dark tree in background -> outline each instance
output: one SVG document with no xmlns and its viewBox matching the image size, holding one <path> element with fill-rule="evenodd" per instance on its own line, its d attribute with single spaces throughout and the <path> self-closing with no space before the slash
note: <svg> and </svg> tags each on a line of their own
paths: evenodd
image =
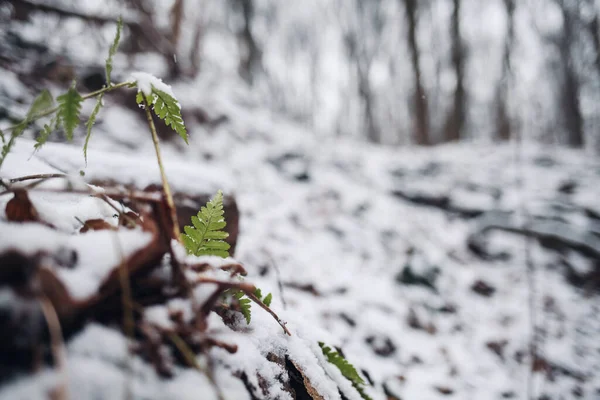
<svg viewBox="0 0 600 400">
<path fill-rule="evenodd" d="M 412 96 L 415 113 L 414 117 L 415 121 L 413 134 L 415 143 L 422 145 L 430 145 L 429 124 L 428 105 L 424 88 L 422 82 L 419 60 L 420 56 L 416 37 L 417 25 L 417 0 L 404 0 L 408 23 L 408 42 L 410 50 L 415 90 Z"/>
<path fill-rule="evenodd" d="M 503 0 L 507 16 L 506 31 L 506 35 L 502 52 L 502 67 L 500 79 L 498 83 L 496 99 L 496 125 L 495 140 L 505 141 L 511 139 L 512 124 L 509 113 L 509 92 L 512 82 L 511 54 L 514 43 L 514 38 L 515 34 L 514 25 L 515 0 Z"/>
<path fill-rule="evenodd" d="M 444 130 L 446 141 L 459 141 L 463 135 L 463 129 L 465 120 L 467 101 L 464 83 L 464 51 L 461 34 L 461 0 L 453 0 L 454 9 L 451 18 L 451 37 L 452 43 L 451 58 L 456 80 L 456 86 L 454 91 L 452 108 L 450 113 L 447 117 Z"/>
<path fill-rule="evenodd" d="M 248 82 L 252 84 L 254 76 L 258 74 L 262 69 L 261 64 L 262 52 L 257 44 L 252 31 L 253 20 L 255 16 L 255 10 L 253 0 L 233 0 L 233 6 L 236 11 L 241 13 L 243 20 L 243 25 L 237 34 L 241 50 L 240 68 L 239 66 L 240 75 Z"/>
<path fill-rule="evenodd" d="M 567 145 L 574 147 L 582 147 L 584 143 L 583 123 L 580 106 L 580 86 L 579 79 L 573 59 L 573 49 L 575 46 L 576 33 L 578 22 L 578 4 L 573 4 L 568 0 L 558 0 L 560 6 L 563 19 L 563 33 L 558 40 L 557 44 L 562 62 L 562 76 L 560 102 L 563 112 L 564 124 L 567 134 Z"/>
</svg>

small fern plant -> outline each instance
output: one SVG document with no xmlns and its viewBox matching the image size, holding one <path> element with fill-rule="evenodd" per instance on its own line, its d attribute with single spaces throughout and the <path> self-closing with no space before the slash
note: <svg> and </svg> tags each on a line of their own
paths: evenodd
<svg viewBox="0 0 600 400">
<path fill-rule="evenodd" d="M 81 123 L 81 106 L 84 101 L 94 98 L 96 103 L 86 123 L 86 135 L 83 147 L 84 158 L 87 165 L 87 152 L 94 124 L 101 109 L 104 105 L 103 100 L 106 93 L 119 89 L 132 88 L 137 88 L 136 101 L 144 109 L 154 146 L 161 177 L 163 189 L 173 224 L 172 237 L 176 238 L 180 236 L 175 208 L 171 192 L 162 162 L 157 132 L 152 118 L 151 109 L 158 118 L 164 121 L 166 125 L 172 128 L 187 144 L 188 140 L 186 128 L 181 115 L 181 107 L 168 85 L 151 75 L 139 72 L 132 74 L 131 78 L 124 82 L 114 84 L 111 77 L 113 66 L 113 58 L 117 51 L 121 35 L 123 23 L 121 17 L 117 22 L 117 31 L 105 63 L 106 79 L 107 84 L 98 90 L 87 94 L 82 94 L 77 91 L 75 80 L 66 92 L 56 98 L 56 103 L 51 93 L 47 90 L 43 90 L 34 100 L 24 119 L 15 125 L 5 129 L 11 133 L 8 139 L 6 134 L 0 130 L 0 139 L 2 143 L 2 149 L 0 153 L 0 169 L 17 140 L 30 125 L 39 120 L 44 120 L 43 127 L 37 137 L 34 147 L 35 151 L 41 149 L 53 132 L 62 129 L 68 141 L 72 141 L 76 130 Z"/>
<path fill-rule="evenodd" d="M 229 256 L 230 245 L 224 240 L 230 235 L 223 230 L 227 224 L 224 218 L 223 201 L 223 195 L 220 189 L 215 196 L 204 206 L 200 210 L 196 216 L 192 216 L 191 221 L 193 226 L 185 226 L 182 234 L 181 239 L 188 253 L 196 256 L 209 255 L 213 255 L 225 258 Z"/>
<path fill-rule="evenodd" d="M 226 225 L 223 206 L 223 195 L 220 189 L 196 215 L 191 217 L 192 225 L 184 226 L 184 231 L 181 235 L 181 240 L 189 254 L 197 256 L 211 255 L 225 258 L 229 256 L 230 245 L 225 240 L 229 235 L 224 229 Z M 251 321 L 251 301 L 243 291 L 230 289 L 225 292 L 225 296 L 235 299 L 240 310 L 248 325 Z M 272 294 L 270 293 L 263 297 L 262 292 L 260 288 L 256 288 L 254 295 L 258 301 L 269 307 L 272 301 Z"/>
<path fill-rule="evenodd" d="M 349 380 L 353 386 L 364 400 L 371 400 L 373 399 L 364 392 L 365 381 L 359 374 L 354 366 L 349 362 L 337 351 L 326 345 L 322 342 L 318 342 L 320 348 L 327 361 L 337 367 L 345 378 Z"/>
</svg>

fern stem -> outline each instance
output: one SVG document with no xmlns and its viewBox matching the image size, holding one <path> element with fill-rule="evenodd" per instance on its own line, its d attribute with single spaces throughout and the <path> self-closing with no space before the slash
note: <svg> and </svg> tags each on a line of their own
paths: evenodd
<svg viewBox="0 0 600 400">
<path fill-rule="evenodd" d="M 150 113 L 150 108 L 145 99 L 143 102 L 148 123 L 151 133 L 161 177 L 163 189 L 173 224 L 173 229 L 172 234 L 174 239 L 180 241 L 180 231 L 175 207 L 174 202 L 168 181 L 166 175 L 162 161 L 159 144 L 159 140 L 155 125 L 153 121 L 151 111 Z"/>
</svg>

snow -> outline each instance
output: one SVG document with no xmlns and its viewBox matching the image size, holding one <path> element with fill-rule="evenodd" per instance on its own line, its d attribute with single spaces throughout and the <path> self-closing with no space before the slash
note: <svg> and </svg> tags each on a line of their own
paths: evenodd
<svg viewBox="0 0 600 400">
<path fill-rule="evenodd" d="M 301 126 L 268 110 L 237 78 L 225 79 L 209 67 L 195 80 L 172 84 L 184 109 L 200 107 L 210 115 L 225 115 L 228 121 L 214 128 L 190 123 L 190 147 L 162 142 L 165 168 L 174 191 L 213 194 L 219 189 L 236 196 L 241 215 L 239 239 L 235 259 L 188 256 L 178 244 L 172 244 L 177 258 L 187 263 L 208 263 L 215 268 L 203 276 L 228 281 L 228 273 L 216 269 L 232 262 L 241 262 L 250 274 L 244 280 L 274 295 L 272 307 L 287 324 L 293 336 L 285 336 L 280 326 L 255 304 L 249 326 L 238 314 L 234 331 L 214 312 L 209 317 L 207 335 L 239 347 L 234 355 L 220 348 L 209 349 L 217 383 L 227 399 L 251 398 L 236 373 L 245 372 L 250 383 L 259 389 L 258 374 L 268 381 L 269 398 L 291 399 L 278 380 L 285 370 L 265 357 L 270 353 L 293 360 L 319 392 L 327 399 L 340 399 L 338 388 L 351 400 L 357 395 L 336 369 L 323 359 L 317 341 L 340 347 L 357 369 L 367 371 L 375 386 L 366 388 L 375 400 L 385 398 L 384 387 L 400 398 L 445 399 L 439 388 L 453 389 L 452 398 L 492 399 L 524 396 L 530 365 L 526 356 L 532 323 L 527 306 L 531 294 L 526 277 L 528 247 L 535 268 L 537 327 L 544 332 L 539 343 L 541 356 L 584 377 L 583 381 L 561 373 L 552 381 L 542 372 L 534 374 L 535 395 L 549 394 L 570 398 L 575 387 L 581 387 L 585 398 L 597 398 L 600 388 L 599 315 L 598 295 L 566 282 L 564 262 L 580 275 L 592 271 L 594 261 L 575 251 L 554 251 L 520 235 L 502 231 L 478 232 L 482 220 L 461 218 L 434 207 L 418 205 L 392 195 L 395 190 L 430 196 L 447 195 L 451 205 L 481 211 L 484 215 L 512 215 L 509 222 L 518 228 L 524 220 L 523 214 L 563 220 L 574 232 L 584 233 L 597 223 L 585 210 L 600 213 L 600 162 L 581 152 L 524 143 L 521 147 L 465 143 L 427 149 L 379 147 L 346 139 L 321 139 Z M 80 220 L 100 218 L 116 226 L 113 208 L 90 195 L 63 193 L 70 184 L 64 179 L 52 179 L 30 191 L 30 198 L 43 220 L 53 226 L 8 223 L 0 212 L 0 253 L 13 248 L 26 253 L 72 251 L 79 255 L 72 269 L 52 265 L 75 299 L 87 299 L 121 259 L 147 244 L 151 237 L 139 229 L 79 233 Z M 85 167 L 80 145 L 49 143 L 32 157 L 33 141 L 21 137 L 0 171 L 0 179 L 40 173 L 67 173 L 76 189 L 91 189 L 86 183 L 112 180 L 140 188 L 161 182 L 148 130 L 130 111 L 110 102 L 100 115 Z M 128 383 L 135 398 L 156 399 L 218 398 L 208 378 L 199 371 L 177 367 L 174 379 L 159 379 L 150 364 L 127 351 L 127 340 L 117 328 L 90 323 L 67 343 L 69 387 L 72 398 L 122 399 Z M 43 398 L 59 379 L 52 370 L 46 369 L 0 386 L 0 399 Z M 179 299 L 145 309 L 144 319 L 162 327 L 172 327 L 168 312 L 182 309 L 186 321 L 192 318 L 189 300 Z M 398 276 L 407 264 L 418 276 L 437 269 L 435 288 L 399 283 Z M 135 72 L 130 76 L 147 95 L 153 86 L 172 95 L 172 88 L 150 74 Z M 491 255 L 505 253 L 506 257 L 480 258 L 467 248 L 469 235 L 478 235 Z M 204 302 L 217 286 L 204 284 L 193 290 L 196 301 Z M 576 193 L 564 196 L 556 191 L 568 178 L 577 181 Z M 481 280 L 496 290 L 488 298 L 473 291 L 472 286 Z M 22 90 L 11 73 L 1 79 L 7 91 Z M 499 356 L 488 345 L 506 342 Z M 295 71 L 294 85 L 302 85 L 301 71 Z M 152 71 L 164 69 L 159 60 L 152 61 Z M 2 211 L 11 195 L 0 196 Z M 1 303 L 10 302 L 9 294 L 2 292 Z M 281 60 L 268 59 L 270 69 Z M 206 366 L 206 357 L 199 356 L 197 362 Z M 383 350 L 389 340 L 395 349 Z"/>
<path fill-rule="evenodd" d="M 151 74 L 144 72 L 132 72 L 128 81 L 136 82 L 138 89 L 143 92 L 147 96 L 152 95 L 152 90 L 153 88 L 168 94 L 173 98 L 177 99 L 172 90 L 171 86 L 164 83 L 162 79 L 158 78 Z"/>
</svg>

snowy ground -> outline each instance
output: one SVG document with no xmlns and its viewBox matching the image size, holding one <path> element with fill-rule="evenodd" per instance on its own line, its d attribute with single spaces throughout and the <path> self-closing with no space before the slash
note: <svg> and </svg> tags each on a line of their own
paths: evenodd
<svg viewBox="0 0 600 400">
<path fill-rule="evenodd" d="M 577 287 L 567 282 L 567 270 L 583 275 L 598 268 L 598 235 L 600 223 L 600 162 L 580 153 L 554 148 L 461 144 L 428 149 L 392 149 L 343 140 L 317 141 L 310 133 L 257 107 L 238 86 L 220 86 L 198 101 L 184 86 L 173 88 L 184 108 L 190 103 L 203 107 L 212 115 L 226 115 L 229 120 L 213 129 L 194 128 L 188 149 L 169 143 L 164 146 L 166 170 L 174 190 L 211 194 L 219 188 L 236 197 L 241 213 L 237 258 L 250 273 L 246 279 L 274 295 L 273 307 L 288 324 L 294 336 L 287 338 L 271 317 L 254 306 L 250 327 L 234 333 L 216 316 L 210 318 L 210 329 L 219 339 L 240 345 L 234 356 L 213 348 L 217 382 L 227 399 L 250 398 L 240 380 L 231 376 L 236 369 L 245 370 L 256 387 L 256 373 L 275 379 L 282 370 L 264 359 L 266 351 L 277 349 L 305 367 L 313 386 L 327 398 L 339 398 L 335 384 L 323 377 L 328 364 L 319 357 L 318 340 L 341 347 L 348 359 L 374 383 L 368 392 L 376 399 L 482 399 L 525 398 L 529 389 L 539 398 L 600 398 L 600 299 L 592 281 Z M 30 159 L 33 141 L 21 140 L 0 171 L 3 179 L 37 173 L 86 171 L 83 180 L 112 179 L 142 187 L 160 181 L 148 134 L 131 112 L 108 104 L 91 144 L 86 168 L 79 145 L 49 144 Z M 161 381 L 150 366 L 134 356 L 132 376 L 123 374 L 127 358 L 124 336 L 113 329 L 92 323 L 68 343 L 68 378 L 72 398 L 121 398 L 127 381 L 138 399 L 213 398 L 208 378 L 193 370 L 180 369 L 174 379 Z M 108 206 L 87 197 L 36 193 L 30 197 L 44 219 L 60 229 L 16 225 L 0 220 L 0 252 L 15 245 L 24 250 L 72 248 L 84 256 L 75 270 L 61 273 L 73 296 L 86 296 L 118 255 L 92 250 L 114 239 L 108 231 L 77 234 L 77 218 L 113 218 Z M 541 221 L 561 223 L 547 228 L 567 232 L 574 241 L 587 243 L 582 252 L 556 246 L 503 230 L 479 231 L 490 211 L 506 211 L 496 223 L 518 228 Z M 0 399 L 42 398 L 58 377 L 49 371 L 0 387 Z M 533 327 L 529 304 L 533 292 L 538 337 L 538 369 L 531 375 L 528 349 Z M 145 243 L 142 231 L 120 233 L 119 239 L 132 251 Z M 264 398 L 289 398 L 275 381 Z M 485 254 L 481 257 L 468 248 L 469 242 L 478 244 Z M 422 204 L 424 199 L 444 199 L 435 206 Z M 528 283 L 527 264 L 533 267 L 533 284 Z M 160 321 L 161 308 L 147 314 Z M 339 386 L 343 379 L 328 371 Z M 2 209 L 11 196 L 1 196 Z M 51 181 L 44 185 L 65 185 Z"/>
</svg>

